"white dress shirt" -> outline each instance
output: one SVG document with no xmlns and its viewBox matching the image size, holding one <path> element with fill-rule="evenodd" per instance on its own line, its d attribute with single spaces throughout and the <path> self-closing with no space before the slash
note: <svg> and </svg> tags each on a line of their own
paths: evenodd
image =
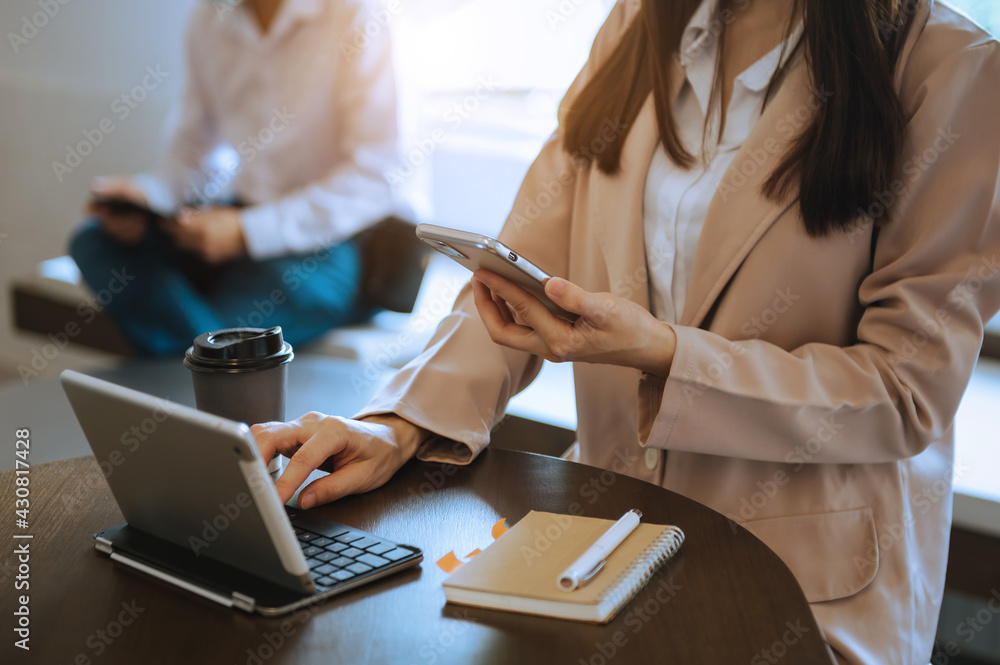
<svg viewBox="0 0 1000 665">
<path fill-rule="evenodd" d="M 181 203 L 233 195 L 249 205 L 241 215 L 248 252 L 255 259 L 312 251 L 341 241 L 378 219 L 405 210 L 394 198 L 386 174 L 398 158 L 397 102 L 390 37 L 365 0 L 285 0 L 267 33 L 262 34 L 249 6 L 224 2 L 203 2 L 195 9 L 189 23 L 186 48 L 187 68 L 186 89 L 157 170 L 134 178 L 155 209 L 173 210 Z M 228 168 L 210 164 L 218 146 L 231 146 Z"/>
<path fill-rule="evenodd" d="M 644 192 L 643 221 L 652 314 L 662 321 L 675 324 L 682 315 L 697 245 L 708 206 L 726 170 L 759 118 L 767 85 L 778 66 L 784 46 L 787 56 L 801 33 L 801 24 L 785 42 L 766 54 L 736 77 L 723 133 L 719 139 L 720 103 L 716 99 L 713 110 L 708 109 L 713 84 L 719 37 L 710 30 L 717 0 L 703 0 L 683 33 L 679 61 L 686 71 L 686 80 L 674 105 L 675 123 L 683 144 L 698 160 L 689 170 L 672 163 L 661 144 L 655 152 L 648 171 Z M 712 114 L 706 129 L 705 119 L 708 112 Z M 705 136 L 704 156 L 702 149 L 703 132 Z"/>
</svg>

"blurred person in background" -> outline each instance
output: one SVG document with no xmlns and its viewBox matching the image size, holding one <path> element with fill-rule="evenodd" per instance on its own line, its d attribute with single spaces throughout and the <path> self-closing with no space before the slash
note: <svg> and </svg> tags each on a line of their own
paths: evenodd
<svg viewBox="0 0 1000 665">
<path fill-rule="evenodd" d="M 124 269 L 134 279 L 106 308 L 138 356 L 181 354 L 199 333 L 226 327 L 282 325 L 285 337 L 294 344 L 306 342 L 334 327 L 366 319 L 373 311 L 359 299 L 362 259 L 355 234 L 389 215 L 406 214 L 385 176 L 397 157 L 397 101 L 390 35 L 369 0 L 227 0 L 197 5 L 187 27 L 185 90 L 168 128 L 165 152 L 153 173 L 94 179 L 88 218 L 71 238 L 71 253 L 88 284 L 96 289 L 106 284 L 111 271 Z M 101 201 L 127 201 L 152 211 L 127 210 Z"/>
</svg>

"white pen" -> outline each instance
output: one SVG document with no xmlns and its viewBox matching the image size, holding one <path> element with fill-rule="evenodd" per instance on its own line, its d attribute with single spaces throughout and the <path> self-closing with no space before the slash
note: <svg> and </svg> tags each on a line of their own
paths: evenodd
<svg viewBox="0 0 1000 665">
<path fill-rule="evenodd" d="M 594 576 L 603 566 L 607 558 L 627 537 L 639 524 L 642 513 L 637 509 L 632 509 L 626 513 L 614 524 L 588 549 L 561 574 L 557 581 L 559 588 L 565 591 L 573 591 Z"/>
</svg>

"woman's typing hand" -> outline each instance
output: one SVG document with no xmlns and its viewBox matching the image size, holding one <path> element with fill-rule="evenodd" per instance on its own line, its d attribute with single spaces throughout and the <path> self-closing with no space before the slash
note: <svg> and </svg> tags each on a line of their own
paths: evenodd
<svg viewBox="0 0 1000 665">
<path fill-rule="evenodd" d="M 282 502 L 287 502 L 312 472 L 318 468 L 331 474 L 314 481 L 300 491 L 298 503 L 303 510 L 347 496 L 371 490 L 382 485 L 416 453 L 417 448 L 428 432 L 395 415 L 390 414 L 367 417 L 363 420 L 355 420 L 311 412 L 293 421 L 263 423 L 250 427 L 261 455 L 266 462 L 279 453 L 289 457 L 285 469 L 274 485 Z"/>
</svg>

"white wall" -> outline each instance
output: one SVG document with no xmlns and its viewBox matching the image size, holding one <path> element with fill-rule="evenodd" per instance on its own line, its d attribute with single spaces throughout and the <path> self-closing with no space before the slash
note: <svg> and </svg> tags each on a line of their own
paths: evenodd
<svg viewBox="0 0 1000 665">
<path fill-rule="evenodd" d="M 129 172 L 149 167 L 154 157 L 166 112 L 182 81 L 181 48 L 184 23 L 195 0 L 161 3 L 120 0 L 5 0 L 0 6 L 3 41 L 0 45 L 0 235 L 0 277 L 0 366 L 13 368 L 29 359 L 40 338 L 14 333 L 8 284 L 15 275 L 30 273 L 38 261 L 65 253 L 68 234 L 79 221 L 90 178 L 94 175 Z M 52 169 L 52 161 L 66 161 L 66 147 L 86 140 L 82 132 L 95 130 L 106 117 L 115 127 L 72 172 L 59 181 Z M 114 100 L 142 82 L 147 66 L 158 67 L 169 75 L 125 117 L 111 109 Z M 94 356 L 67 349 L 53 364 L 52 368 L 76 365 Z M 26 44 L 11 35 L 28 38 Z"/>
</svg>

